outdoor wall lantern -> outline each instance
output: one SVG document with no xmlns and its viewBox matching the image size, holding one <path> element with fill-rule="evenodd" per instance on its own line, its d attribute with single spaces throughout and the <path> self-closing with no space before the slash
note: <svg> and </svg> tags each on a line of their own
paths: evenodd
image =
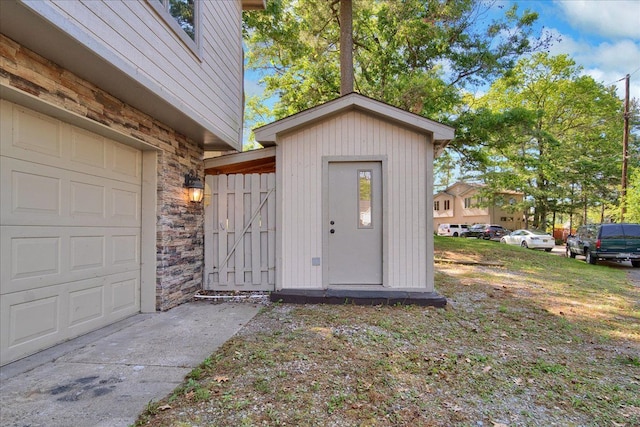
<svg viewBox="0 0 640 427">
<path fill-rule="evenodd" d="M 191 171 L 185 175 L 185 186 L 188 191 L 188 198 L 190 202 L 198 203 L 203 200 L 204 192 L 204 186 L 201 180 L 197 177 L 193 171 Z"/>
</svg>

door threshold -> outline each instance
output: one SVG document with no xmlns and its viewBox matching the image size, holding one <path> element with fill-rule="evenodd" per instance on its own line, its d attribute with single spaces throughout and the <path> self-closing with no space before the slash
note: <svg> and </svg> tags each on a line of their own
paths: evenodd
<svg viewBox="0 0 640 427">
<path fill-rule="evenodd" d="M 434 292 L 422 291 L 413 287 L 411 291 L 386 288 L 380 286 L 373 289 L 364 289 L 360 288 L 354 289 L 333 288 L 327 289 L 282 289 L 271 293 L 270 298 L 272 302 L 307 304 L 343 304 L 366 305 L 413 305 L 442 307 L 446 306 L 446 298 Z"/>
</svg>

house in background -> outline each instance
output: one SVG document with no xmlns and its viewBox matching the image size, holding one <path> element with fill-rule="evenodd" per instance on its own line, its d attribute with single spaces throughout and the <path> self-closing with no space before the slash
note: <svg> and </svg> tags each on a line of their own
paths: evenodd
<svg viewBox="0 0 640 427">
<path fill-rule="evenodd" d="M 203 176 L 203 151 L 241 150 L 243 110 L 243 59 L 241 29 L 243 9 L 264 8 L 264 0 L 238 0 L 185 2 L 194 9 L 182 16 L 175 13 L 169 0 L 127 1 L 36 1 L 0 0 L 1 189 L 0 200 L 0 364 L 4 364 L 137 313 L 166 310 L 191 298 L 202 287 L 204 205 L 187 201 L 185 175 Z"/>
<path fill-rule="evenodd" d="M 503 191 L 495 193 L 490 200 L 484 200 L 482 195 L 483 185 L 470 183 L 457 182 L 434 196 L 433 207 L 433 223 L 436 230 L 440 224 L 474 224 L 483 223 L 500 225 L 511 230 L 524 228 L 524 212 L 514 211 L 511 207 L 522 202 L 524 194 L 513 191 Z"/>
</svg>

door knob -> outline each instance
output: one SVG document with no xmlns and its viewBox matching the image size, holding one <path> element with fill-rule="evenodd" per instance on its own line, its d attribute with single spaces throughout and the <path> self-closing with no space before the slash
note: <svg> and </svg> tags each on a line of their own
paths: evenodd
<svg viewBox="0 0 640 427">
<path fill-rule="evenodd" d="M 330 233 L 333 234 L 335 233 L 335 229 L 330 229 Z"/>
<path fill-rule="evenodd" d="M 334 225 L 336 223 L 333 221 L 334 220 L 330 221 L 330 225 Z"/>
</svg>

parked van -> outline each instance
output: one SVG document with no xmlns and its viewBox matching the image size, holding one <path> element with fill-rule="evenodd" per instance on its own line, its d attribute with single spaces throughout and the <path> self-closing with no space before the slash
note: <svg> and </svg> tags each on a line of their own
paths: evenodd
<svg viewBox="0 0 640 427">
<path fill-rule="evenodd" d="M 437 234 L 440 236 L 447 236 L 458 237 L 464 232 L 468 231 L 468 224 L 439 224 Z"/>
<path fill-rule="evenodd" d="M 633 267 L 640 267 L 640 224 L 623 223 L 619 224 L 611 223 L 612 224 L 589 225 L 581 226 L 578 230 L 576 234 L 568 237 L 566 245 L 566 252 L 568 257 L 574 258 L 578 255 L 584 255 L 587 263 L 596 264 L 598 259 L 617 261 L 631 261 Z"/>
</svg>

